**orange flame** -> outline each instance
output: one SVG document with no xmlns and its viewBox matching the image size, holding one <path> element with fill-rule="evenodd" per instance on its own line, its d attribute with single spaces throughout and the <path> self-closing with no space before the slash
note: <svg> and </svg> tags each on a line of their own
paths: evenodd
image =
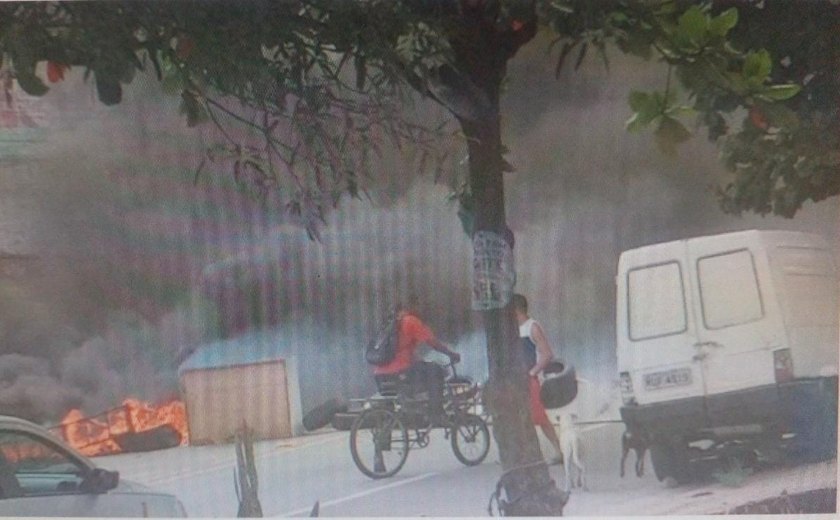
<svg viewBox="0 0 840 520">
<path fill-rule="evenodd" d="M 0 449 L 0 454 L 8 463 L 17 464 L 25 460 L 35 459 L 40 460 L 47 460 L 55 456 L 54 452 L 46 446 L 38 442 L 22 440 L 16 440 L 18 441 L 5 443 Z"/>
<path fill-rule="evenodd" d="M 80 410 L 74 409 L 67 413 L 56 429 L 69 444 L 88 456 L 93 456 L 120 453 L 122 449 L 113 437 L 120 435 L 144 432 L 167 424 L 179 433 L 181 446 L 187 445 L 189 439 L 185 406 L 183 402 L 176 400 L 157 406 L 132 398 L 126 398 L 121 406 L 93 417 L 85 417 Z"/>
</svg>

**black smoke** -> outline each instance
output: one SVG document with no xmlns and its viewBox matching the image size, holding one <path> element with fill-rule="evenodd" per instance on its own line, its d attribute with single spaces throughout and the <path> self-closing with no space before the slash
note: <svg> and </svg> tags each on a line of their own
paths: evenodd
<svg viewBox="0 0 840 520">
<path fill-rule="evenodd" d="M 299 357 L 305 410 L 336 393 L 357 397 L 370 391 L 371 378 L 361 352 L 385 314 L 408 292 L 420 296 L 422 315 L 443 341 L 458 346 L 475 377 L 481 377 L 484 348 L 479 317 L 470 310 L 471 244 L 462 229 L 447 185 L 433 182 L 431 175 L 406 182 L 396 151 L 371 176 L 390 181 L 370 187 L 373 201 L 346 200 L 329 217 L 319 242 L 311 242 L 301 229 L 291 226 L 276 208 L 264 207 L 237 187 L 224 171 L 205 171 L 197 180 L 195 175 L 203 149 L 213 138 L 205 129 L 189 130 L 177 114 L 177 100 L 159 94 L 154 79 L 128 87 L 118 107 L 97 106 L 90 87 L 72 76 L 43 99 L 57 119 L 46 143 L 34 149 L 25 167 L 0 164 L 0 206 L 11 197 L 1 189 L 15 178 L 16 215 L 27 215 L 26 244 L 46 266 L 37 276 L 0 281 L 0 339 L 0 411 L 50 421 L 77 405 L 94 414 L 132 395 L 151 400 L 178 393 L 177 365 L 189 353 L 207 342 L 265 330 L 287 339 L 292 353 Z M 837 200 L 807 206 L 795 220 L 729 217 L 720 213 L 710 187 L 725 176 L 713 147 L 699 135 L 673 159 L 660 156 L 650 136 L 627 134 L 622 124 L 630 114 L 625 99 L 630 88 L 656 88 L 664 78 L 658 66 L 612 56 L 609 72 L 596 60 L 587 60 L 579 72 L 566 70 L 557 81 L 543 41 L 526 47 L 513 64 L 504 100 L 504 138 L 517 171 L 506 176 L 508 222 L 516 236 L 517 290 L 529 296 L 533 315 L 543 323 L 555 351 L 574 362 L 581 373 L 604 384 L 614 378 L 614 272 L 620 251 L 653 242 L 755 227 L 817 231 L 837 244 Z M 456 179 L 465 165 L 453 160 L 448 174 Z"/>
</svg>

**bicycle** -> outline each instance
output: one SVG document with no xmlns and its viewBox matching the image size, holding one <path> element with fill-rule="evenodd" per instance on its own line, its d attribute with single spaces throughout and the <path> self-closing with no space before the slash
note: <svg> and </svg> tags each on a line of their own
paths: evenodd
<svg viewBox="0 0 840 520">
<path fill-rule="evenodd" d="M 477 410 L 479 387 L 467 378 L 458 376 L 454 364 L 449 363 L 452 375 L 444 385 L 444 424 L 435 424 L 429 419 L 427 399 L 409 396 L 405 385 L 398 382 L 380 387 L 380 394 L 366 400 L 364 410 L 353 423 L 350 434 L 350 448 L 352 459 L 359 470 L 368 477 L 375 479 L 389 478 L 399 472 L 405 463 L 411 448 L 425 448 L 429 444 L 431 431 L 436 428 L 443 428 L 456 458 L 465 466 L 474 466 L 483 462 L 489 452 L 490 436 L 488 425 L 482 416 L 472 412 Z"/>
</svg>

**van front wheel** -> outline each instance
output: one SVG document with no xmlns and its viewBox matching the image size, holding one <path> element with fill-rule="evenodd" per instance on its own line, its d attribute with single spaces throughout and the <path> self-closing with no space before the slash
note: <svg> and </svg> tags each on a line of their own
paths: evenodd
<svg viewBox="0 0 840 520">
<path fill-rule="evenodd" d="M 663 440 L 659 440 L 652 445 L 650 449 L 651 455 L 651 460 L 657 480 L 662 481 L 669 477 L 673 479 L 679 484 L 683 484 L 689 481 L 690 477 L 690 459 L 687 447 L 680 442 L 668 442 Z"/>
</svg>

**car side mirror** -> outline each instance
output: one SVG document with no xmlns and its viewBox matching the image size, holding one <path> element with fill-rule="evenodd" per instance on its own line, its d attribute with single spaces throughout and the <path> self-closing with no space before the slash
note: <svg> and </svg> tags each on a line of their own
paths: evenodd
<svg viewBox="0 0 840 520">
<path fill-rule="evenodd" d="M 119 473 L 116 471 L 110 471 L 100 468 L 94 468 L 84 478 L 80 485 L 80 490 L 85 493 L 102 494 L 117 487 L 119 480 Z"/>
</svg>

